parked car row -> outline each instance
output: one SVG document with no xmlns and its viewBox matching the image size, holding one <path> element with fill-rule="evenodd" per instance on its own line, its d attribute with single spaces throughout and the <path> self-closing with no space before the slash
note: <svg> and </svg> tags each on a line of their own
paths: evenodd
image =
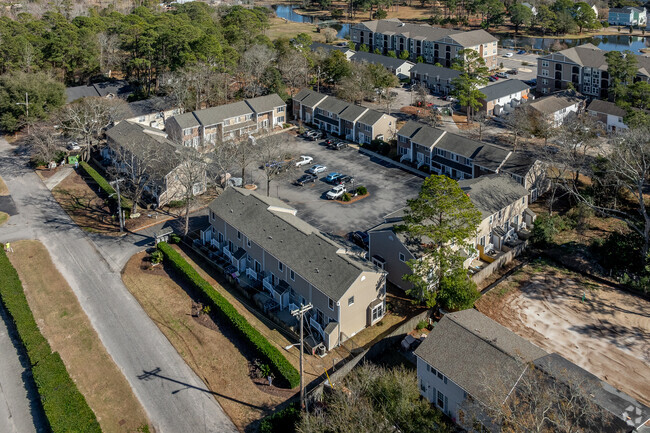
<svg viewBox="0 0 650 433">
<path fill-rule="evenodd" d="M 327 147 L 328 148 L 334 150 L 339 150 L 348 147 L 348 143 L 339 140 L 333 139 L 326 139 L 324 143 Z"/>
<path fill-rule="evenodd" d="M 304 138 L 313 141 L 321 139 L 325 136 L 323 131 L 315 130 L 306 130 L 302 135 Z"/>
</svg>

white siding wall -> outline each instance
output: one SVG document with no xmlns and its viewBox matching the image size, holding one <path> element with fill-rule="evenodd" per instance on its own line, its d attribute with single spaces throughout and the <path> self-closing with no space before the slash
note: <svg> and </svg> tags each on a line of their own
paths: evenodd
<svg viewBox="0 0 650 433">
<path fill-rule="evenodd" d="M 457 385 L 449 378 L 441 379 L 428 364 L 418 357 L 417 360 L 417 371 L 419 393 L 446 414 L 451 417 L 455 423 L 458 418 L 458 411 L 460 406 L 466 399 L 464 390 Z M 438 395 L 439 391 L 443 395 L 444 407 L 438 405 Z"/>
<path fill-rule="evenodd" d="M 626 129 L 628 128 L 623 121 L 623 118 L 620 118 L 617 116 L 612 115 L 608 114 L 607 117 L 607 127 L 608 131 L 612 131 L 614 127 L 617 130 L 622 129 Z"/>
</svg>

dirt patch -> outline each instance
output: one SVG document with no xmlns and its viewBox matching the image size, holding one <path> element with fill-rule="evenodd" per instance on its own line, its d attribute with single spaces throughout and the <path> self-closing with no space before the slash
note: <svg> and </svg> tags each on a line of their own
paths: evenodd
<svg viewBox="0 0 650 433">
<path fill-rule="evenodd" d="M 10 194 L 8 188 L 2 178 L 1 176 L 0 179 L 0 196 L 6 196 Z"/>
<path fill-rule="evenodd" d="M 35 171 L 38 176 L 43 180 L 46 180 L 52 177 L 58 172 L 59 166 L 56 167 L 58 168 L 51 169 L 47 168 L 44 166 L 40 167 L 38 167 Z"/>
<path fill-rule="evenodd" d="M 471 130 L 479 127 L 479 124 L 477 122 L 467 123 L 467 116 L 465 115 L 452 114 L 452 118 L 457 127 L 461 130 Z"/>
<path fill-rule="evenodd" d="M 0 211 L 0 226 L 1 226 L 6 223 L 9 219 L 9 215 L 7 213 L 3 212 Z"/>
<path fill-rule="evenodd" d="M 650 302 L 608 286 L 596 283 L 575 273 L 538 261 L 525 266 L 500 284 L 477 302 L 476 307 L 485 314 L 546 350 L 550 352 L 556 352 L 624 392 L 636 398 L 646 405 L 650 404 L 650 312 Z"/>
<path fill-rule="evenodd" d="M 103 432 L 133 432 L 147 424 L 147 417 L 126 380 L 107 352 L 78 302 L 74 293 L 52 262 L 47 250 L 39 241 L 18 241 L 12 245 L 15 252 L 8 256 L 17 271 L 23 284 L 28 302 L 40 329 L 54 350 L 59 352 L 72 378 L 96 415 Z"/>
<path fill-rule="evenodd" d="M 119 234 L 119 223 L 114 220 L 108 205 L 88 184 L 77 172 L 73 172 L 68 176 L 55 188 L 51 191 L 54 197 L 78 226 L 87 231 L 108 234 Z"/>
</svg>

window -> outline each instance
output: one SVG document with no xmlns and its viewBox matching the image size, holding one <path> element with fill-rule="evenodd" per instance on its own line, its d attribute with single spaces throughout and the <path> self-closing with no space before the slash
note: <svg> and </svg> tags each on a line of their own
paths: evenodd
<svg viewBox="0 0 650 433">
<path fill-rule="evenodd" d="M 443 374 L 439 371 L 437 372 L 437 376 L 440 380 L 441 379 L 443 378 Z"/>
<path fill-rule="evenodd" d="M 492 224 L 493 222 L 493 215 L 490 215 L 489 220 L 489 224 Z"/>
<path fill-rule="evenodd" d="M 184 135 L 190 135 L 191 133 L 191 129 L 184 129 L 183 132 Z"/>
<path fill-rule="evenodd" d="M 200 194 L 203 189 L 203 184 L 199 182 L 200 183 L 195 183 L 192 188 L 193 195 L 197 195 Z"/>
<path fill-rule="evenodd" d="M 431 367 L 431 371 L 434 376 L 437 374 L 437 370 L 435 368 Z"/>
<path fill-rule="evenodd" d="M 548 85 L 548 79 L 544 78 L 543 80 L 542 78 L 542 84 L 544 85 Z"/>
<path fill-rule="evenodd" d="M 430 372 L 431 368 L 429 364 L 426 365 L 427 372 Z"/>
<path fill-rule="evenodd" d="M 284 266 L 282 262 L 278 262 L 278 267 L 279 271 L 281 271 L 282 273 Z"/>
<path fill-rule="evenodd" d="M 237 231 L 237 239 L 241 239 L 241 237 L 242 235 L 240 231 Z"/>
<path fill-rule="evenodd" d="M 280 113 L 280 112 L 284 112 L 285 108 L 284 106 L 280 106 L 282 107 L 278 107 L 277 112 Z"/>
<path fill-rule="evenodd" d="M 498 219 L 501 220 L 502 216 L 502 210 L 500 210 L 498 214 Z"/>
<path fill-rule="evenodd" d="M 280 123 L 284 123 L 285 121 L 285 117 L 283 116 L 279 116 L 281 117 L 278 117 L 277 121 Z"/>
<path fill-rule="evenodd" d="M 522 199 L 521 203 L 524 204 L 525 204 L 525 197 L 522 197 Z"/>
<path fill-rule="evenodd" d="M 426 386 L 424 382 L 422 380 L 420 383 L 420 388 L 423 393 L 426 393 Z"/>
<path fill-rule="evenodd" d="M 439 407 L 444 410 L 444 395 L 439 391 L 437 391 L 437 400 L 436 402 L 438 407 Z"/>
<path fill-rule="evenodd" d="M 334 310 L 334 302 L 333 300 L 328 298 L 328 306 L 330 310 Z"/>
<path fill-rule="evenodd" d="M 351 296 L 348 300 L 348 306 L 352 306 L 354 303 L 354 296 Z"/>
<path fill-rule="evenodd" d="M 384 311 L 384 304 L 382 303 L 375 307 L 372 311 L 372 321 L 373 323 L 383 317 Z"/>
<path fill-rule="evenodd" d="M 543 60 L 542 63 L 542 67 L 549 67 L 549 62 L 547 60 Z"/>
<path fill-rule="evenodd" d="M 292 281 L 295 281 L 295 274 L 293 270 L 289 269 L 289 276 Z"/>
<path fill-rule="evenodd" d="M 549 76 L 549 71 L 544 69 L 542 71 L 542 76 L 547 77 Z"/>
<path fill-rule="evenodd" d="M 251 247 L 251 243 L 249 238 L 247 236 L 246 239 L 246 243 L 247 247 Z"/>
<path fill-rule="evenodd" d="M 405 262 L 405 256 L 404 254 L 400 252 L 399 255 L 399 259 L 401 262 Z"/>
</svg>

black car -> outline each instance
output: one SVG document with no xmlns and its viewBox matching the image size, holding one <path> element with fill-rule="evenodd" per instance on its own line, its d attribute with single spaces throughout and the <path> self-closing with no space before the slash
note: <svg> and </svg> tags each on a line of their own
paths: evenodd
<svg viewBox="0 0 650 433">
<path fill-rule="evenodd" d="M 339 150 L 344 148 L 347 147 L 347 143 L 340 141 L 336 142 L 335 142 L 328 145 L 328 148 L 334 150 Z"/>
<path fill-rule="evenodd" d="M 368 248 L 368 245 L 369 237 L 367 233 L 362 231 L 356 231 L 349 234 L 349 240 L 351 241 L 360 247 L 366 249 Z"/>
<path fill-rule="evenodd" d="M 352 176 L 346 175 L 341 175 L 335 179 L 332 183 L 336 185 L 343 184 L 353 183 L 354 179 Z"/>
<path fill-rule="evenodd" d="M 307 183 L 311 182 L 315 182 L 318 178 L 318 176 L 313 174 L 308 173 L 303 175 L 295 181 L 295 185 L 303 186 Z"/>
</svg>

